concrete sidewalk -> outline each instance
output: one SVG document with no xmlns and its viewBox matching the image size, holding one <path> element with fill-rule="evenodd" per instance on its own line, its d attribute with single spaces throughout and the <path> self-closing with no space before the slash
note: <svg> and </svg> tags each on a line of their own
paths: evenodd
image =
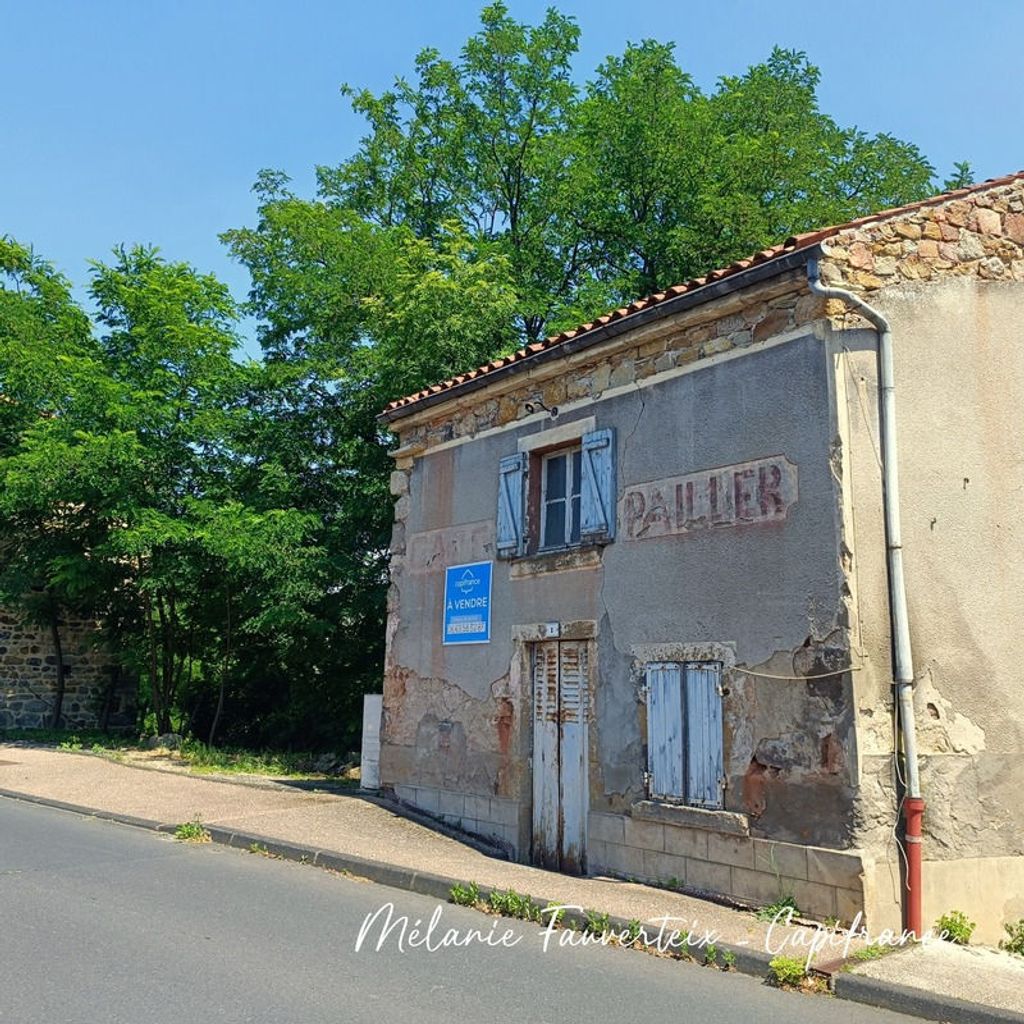
<svg viewBox="0 0 1024 1024">
<path fill-rule="evenodd" d="M 612 879 L 571 877 L 497 859 L 414 821 L 383 804 L 360 796 L 296 789 L 285 782 L 256 786 L 124 766 L 100 757 L 13 744 L 0 746 L 0 795 L 64 805 L 167 831 L 182 822 L 200 819 L 219 841 L 245 847 L 257 840 L 278 853 L 443 898 L 453 882 L 475 882 L 483 889 L 510 889 L 529 894 L 542 905 L 549 901 L 593 910 L 619 920 L 650 922 L 648 934 L 656 934 L 662 918 L 672 918 L 666 929 L 692 930 L 699 936 L 713 932 L 719 949 L 733 949 L 739 970 L 764 976 L 773 952 L 805 958 L 816 933 L 813 928 L 770 928 L 751 913 L 678 893 Z M 1024 1022 L 1024 959 L 940 943 L 899 952 L 866 965 L 854 960 L 854 971 L 842 970 L 834 961 L 844 953 L 840 944 L 820 951 L 815 963 L 832 974 L 834 994 L 936 1020 Z"/>
</svg>

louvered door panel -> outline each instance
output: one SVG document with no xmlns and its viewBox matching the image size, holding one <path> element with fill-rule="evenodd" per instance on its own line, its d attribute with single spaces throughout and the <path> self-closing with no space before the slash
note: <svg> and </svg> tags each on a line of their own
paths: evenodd
<svg viewBox="0 0 1024 1024">
<path fill-rule="evenodd" d="M 584 641 L 564 641 L 559 644 L 559 714 L 561 725 L 559 764 L 559 793 L 561 812 L 561 870 L 575 873 L 583 871 L 586 823 L 587 773 L 586 750 L 588 707 L 588 644 Z"/>
<path fill-rule="evenodd" d="M 559 645 L 557 641 L 533 644 L 533 863 L 556 870 L 559 865 L 560 834 L 558 809 L 559 795 Z"/>
</svg>

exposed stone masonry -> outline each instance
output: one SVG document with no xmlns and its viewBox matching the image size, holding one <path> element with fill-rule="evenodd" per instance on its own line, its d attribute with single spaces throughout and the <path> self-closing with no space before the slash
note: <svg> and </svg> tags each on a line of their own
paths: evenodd
<svg viewBox="0 0 1024 1024">
<path fill-rule="evenodd" d="M 501 393 L 498 385 L 430 411 L 430 419 L 409 416 L 409 426 L 399 422 L 401 448 L 412 455 L 448 441 L 498 427 L 528 416 L 527 403 L 540 401 L 549 408 L 600 396 L 604 391 L 636 383 L 657 374 L 727 351 L 744 348 L 820 319 L 826 304 L 808 292 L 802 270 L 708 303 L 676 316 L 630 331 L 627 337 L 559 361 L 516 375 L 516 383 Z"/>
<path fill-rule="evenodd" d="M 55 698 L 57 679 L 57 659 L 48 630 L 28 624 L 11 612 L 0 611 L 0 728 L 40 728 L 49 726 Z M 62 725 L 71 728 L 95 728 L 100 724 L 111 678 L 109 657 L 91 641 L 96 628 L 93 623 L 79 620 L 61 621 L 60 631 L 64 657 L 66 686 L 62 709 Z M 134 684 L 126 681 L 111 697 L 107 723 L 114 728 L 126 728 L 134 724 Z"/>
<path fill-rule="evenodd" d="M 525 365 L 513 383 L 497 382 L 479 392 L 458 398 L 396 424 L 403 450 L 413 456 L 439 444 L 513 422 L 528 415 L 525 404 L 539 400 L 549 407 L 563 406 L 729 350 L 743 348 L 821 319 L 823 314 L 838 316 L 846 311 L 841 303 L 825 303 L 808 293 L 802 269 L 643 327 L 609 343 L 530 370 Z M 1024 281 L 1024 182 L 1017 180 L 1007 185 L 983 190 L 845 230 L 825 240 L 821 272 L 826 282 L 869 293 L 896 284 L 931 280 L 943 274 L 974 276 L 987 281 Z"/>
<path fill-rule="evenodd" d="M 973 276 L 990 281 L 1024 281 L 1024 184 L 1017 182 L 1000 188 L 982 191 L 937 205 L 922 207 L 903 215 L 845 231 L 823 243 L 828 258 L 822 263 L 822 274 L 826 281 L 869 293 L 893 284 L 929 280 L 944 274 Z"/>
</svg>

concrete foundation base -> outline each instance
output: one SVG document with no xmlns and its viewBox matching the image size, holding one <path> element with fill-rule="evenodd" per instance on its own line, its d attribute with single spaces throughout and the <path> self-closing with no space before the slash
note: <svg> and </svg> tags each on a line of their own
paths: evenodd
<svg viewBox="0 0 1024 1024">
<path fill-rule="evenodd" d="M 591 813 L 589 820 L 589 864 L 591 873 L 605 872 L 659 884 L 685 887 L 755 905 L 768 905 L 789 895 L 804 914 L 820 919 L 835 918 L 847 923 L 866 909 L 864 883 L 867 860 L 860 850 L 838 851 L 768 840 L 713 829 L 621 815 Z"/>
<path fill-rule="evenodd" d="M 994 945 L 1006 937 L 1003 925 L 1024 918 L 1024 857 L 993 857 L 934 861 L 925 860 L 923 864 L 923 924 L 926 929 L 934 928 L 939 917 L 952 910 L 960 910 L 977 926 L 972 936 L 972 943 Z M 871 865 L 866 876 L 867 902 L 866 913 L 872 922 L 872 932 L 882 928 L 901 929 L 901 889 L 903 878 L 899 861 L 891 858 Z"/>
</svg>

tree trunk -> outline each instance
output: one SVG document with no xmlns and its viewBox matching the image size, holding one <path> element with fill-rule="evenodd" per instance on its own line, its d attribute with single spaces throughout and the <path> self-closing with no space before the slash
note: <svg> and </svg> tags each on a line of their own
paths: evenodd
<svg viewBox="0 0 1024 1024">
<path fill-rule="evenodd" d="M 60 729 L 66 685 L 66 678 L 59 624 L 58 609 L 56 602 L 51 593 L 49 603 L 51 636 L 56 660 L 56 690 L 50 724 L 50 729 Z"/>
<path fill-rule="evenodd" d="M 149 667 L 150 685 L 153 704 L 153 710 L 156 717 L 158 734 L 169 731 L 169 726 L 164 729 L 165 716 L 161 694 L 158 672 L 158 656 L 153 617 L 152 600 L 146 595 L 145 600 L 145 606 L 149 647 Z"/>
<path fill-rule="evenodd" d="M 121 668 L 119 664 L 115 662 L 110 668 L 110 676 L 106 687 L 102 709 L 99 722 L 99 727 L 103 733 L 107 733 L 109 729 L 109 719 L 115 693 L 120 682 Z"/>
<path fill-rule="evenodd" d="M 223 708 L 225 694 L 226 678 L 231 649 L 231 598 L 229 587 L 226 591 L 226 619 L 225 648 L 219 687 L 218 700 L 208 739 L 208 746 L 213 746 L 216 731 Z"/>
</svg>

